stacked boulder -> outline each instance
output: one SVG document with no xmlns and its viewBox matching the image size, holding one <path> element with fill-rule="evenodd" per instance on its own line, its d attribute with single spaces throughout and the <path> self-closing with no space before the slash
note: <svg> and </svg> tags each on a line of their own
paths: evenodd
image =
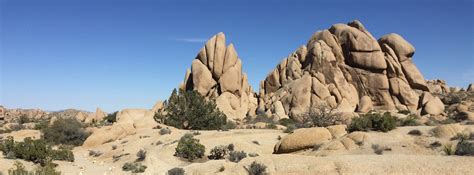
<svg viewBox="0 0 474 175">
<path fill-rule="evenodd" d="M 209 39 L 203 48 L 199 52 L 196 58 L 192 63 L 191 70 L 188 69 L 186 73 L 184 82 L 181 84 L 180 88 L 187 91 L 191 90 L 195 90 L 207 99 L 215 100 L 219 109 L 224 112 L 229 119 L 241 119 L 245 118 L 247 114 L 253 115 L 256 109 L 257 103 L 257 99 L 254 94 L 251 87 L 248 82 L 247 75 L 242 72 L 242 62 L 238 56 L 233 44 L 226 45 L 226 39 L 224 33 L 221 32 Z"/>
<path fill-rule="evenodd" d="M 419 100 L 422 94 L 429 92 L 425 79 L 411 59 L 416 49 L 410 43 L 397 34 L 388 34 L 376 40 L 358 20 L 345 24 L 335 24 L 330 29 L 316 32 L 308 42 L 306 46 L 302 46 L 278 64 L 276 68 L 268 74 L 265 80 L 260 83 L 259 102 L 258 110 L 274 115 L 279 110 L 279 117 L 289 117 L 298 120 L 298 116 L 314 106 L 324 104 L 341 112 L 367 112 L 372 109 L 381 110 L 409 110 L 413 112 L 427 112 L 433 115 L 439 115 L 444 110 L 444 106 L 438 104 L 439 98 L 430 96 L 422 100 L 429 100 L 420 104 Z M 440 110 L 431 110 L 433 106 L 441 108 Z M 426 111 L 422 108 L 431 108 Z"/>
</svg>

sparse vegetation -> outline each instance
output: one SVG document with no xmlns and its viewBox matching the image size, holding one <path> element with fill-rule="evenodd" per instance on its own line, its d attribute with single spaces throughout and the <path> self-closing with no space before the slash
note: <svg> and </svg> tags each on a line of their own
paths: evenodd
<svg viewBox="0 0 474 175">
<path fill-rule="evenodd" d="M 125 171 L 131 171 L 133 173 L 142 173 L 146 170 L 147 166 L 140 164 L 142 163 L 137 162 L 131 163 L 128 162 L 126 163 L 122 166 L 122 170 Z"/>
<path fill-rule="evenodd" d="M 422 134 L 422 132 L 420 130 L 416 129 L 412 130 L 407 133 L 410 135 L 417 136 L 421 136 Z"/>
<path fill-rule="evenodd" d="M 221 127 L 222 130 L 224 131 L 228 131 L 228 130 L 237 128 L 237 125 L 234 121 L 228 120 L 226 124 Z"/>
<path fill-rule="evenodd" d="M 55 167 L 56 165 L 51 162 L 47 162 L 45 166 L 39 166 L 33 171 L 27 171 L 25 167 L 21 162 L 17 161 L 15 161 L 13 167 L 8 170 L 9 175 L 59 175 L 62 173 L 57 171 L 56 172 Z"/>
<path fill-rule="evenodd" d="M 96 157 L 98 157 L 103 154 L 101 151 L 95 150 L 89 150 L 89 156 Z"/>
<path fill-rule="evenodd" d="M 85 130 L 80 122 L 75 119 L 71 118 L 58 118 L 52 125 L 47 127 L 42 130 L 44 139 L 48 142 L 50 143 L 59 144 L 64 144 L 77 146 L 82 145 L 82 143 L 86 140 L 89 135 Z"/>
<path fill-rule="evenodd" d="M 284 119 L 280 119 L 278 122 L 279 124 L 284 126 L 287 127 L 291 125 L 295 126 L 293 125 L 295 125 L 295 121 L 289 118 L 282 118 Z"/>
<path fill-rule="evenodd" d="M 226 117 L 217 107 L 214 101 L 208 101 L 197 92 L 195 91 L 182 91 L 181 89 L 179 93 L 174 89 L 168 101 L 164 101 L 164 110 L 156 113 L 155 118 L 159 123 L 164 123 L 167 125 L 173 126 L 180 129 L 197 130 L 214 130 L 221 129 L 227 122 Z"/>
<path fill-rule="evenodd" d="M 417 116 L 413 114 L 409 115 L 405 118 L 406 119 L 401 120 L 399 125 L 402 126 L 417 126 L 420 124 L 417 121 Z"/>
<path fill-rule="evenodd" d="M 207 158 L 215 160 L 224 159 L 226 155 L 227 157 L 228 151 L 229 153 L 228 147 L 224 145 L 219 145 L 221 146 L 215 146 L 215 147 L 211 149 L 210 154 Z"/>
<path fill-rule="evenodd" d="M 293 132 L 296 128 L 296 126 L 294 125 L 288 125 L 284 131 L 282 132 L 287 133 L 293 133 Z"/>
<path fill-rule="evenodd" d="M 348 128 L 349 133 L 350 132 L 357 131 L 366 131 L 371 130 L 378 131 L 387 132 L 396 128 L 396 118 L 390 115 L 391 114 L 387 112 L 382 115 L 379 113 L 371 113 L 363 114 L 359 117 L 353 118 L 351 123 Z"/>
<path fill-rule="evenodd" d="M 238 162 L 243 159 L 247 157 L 247 153 L 246 153 L 243 151 L 231 151 L 229 154 L 229 155 L 228 159 L 233 162 Z"/>
<path fill-rule="evenodd" d="M 178 167 L 174 167 L 176 168 L 173 168 L 169 170 L 168 169 L 167 175 L 184 175 L 185 173 L 184 169 Z"/>
<path fill-rule="evenodd" d="M 161 128 L 159 132 L 160 136 L 161 135 L 171 134 L 171 130 L 167 127 L 168 128 Z"/>
<path fill-rule="evenodd" d="M 263 164 L 259 163 L 255 161 L 253 162 L 252 162 L 250 166 L 247 168 L 246 169 L 249 174 L 250 175 L 265 175 L 266 173 L 266 169 L 267 167 Z"/>
<path fill-rule="evenodd" d="M 257 145 L 259 145 L 261 144 L 257 141 L 255 140 L 251 142 L 255 144 Z"/>
<path fill-rule="evenodd" d="M 380 155 L 382 155 L 384 151 L 391 151 L 391 148 L 390 148 L 386 146 L 381 146 L 377 144 L 373 144 L 372 146 L 372 150 L 373 149 L 375 154 Z"/>
<path fill-rule="evenodd" d="M 187 160 L 192 161 L 196 159 L 201 158 L 204 156 L 205 149 L 205 145 L 200 144 L 198 139 L 193 138 L 194 134 L 185 134 L 179 141 L 177 146 L 176 149 L 175 156 L 187 159 Z"/>
<path fill-rule="evenodd" d="M 147 152 L 145 151 L 147 150 L 141 149 L 136 153 L 137 158 L 136 161 L 141 161 L 145 160 Z"/>
<path fill-rule="evenodd" d="M 228 145 L 227 148 L 229 151 L 234 151 L 234 146 L 235 148 L 234 143 L 233 145 L 232 143 Z"/>
<path fill-rule="evenodd" d="M 257 153 L 249 153 L 248 156 L 251 157 L 256 157 L 260 155 Z"/>
<path fill-rule="evenodd" d="M 474 156 L 474 142 L 472 141 L 468 141 L 469 138 L 468 136 L 468 139 L 462 138 L 461 138 L 456 146 L 455 154 L 457 155 L 464 156 Z"/>
</svg>

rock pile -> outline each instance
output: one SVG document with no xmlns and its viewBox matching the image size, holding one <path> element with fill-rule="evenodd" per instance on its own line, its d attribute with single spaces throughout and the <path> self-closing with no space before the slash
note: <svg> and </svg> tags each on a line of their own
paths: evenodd
<svg viewBox="0 0 474 175">
<path fill-rule="evenodd" d="M 345 24 L 335 24 L 330 29 L 316 32 L 308 42 L 306 46 L 302 46 L 280 62 L 274 70 L 269 73 L 265 80 L 260 83 L 259 102 L 258 109 L 269 114 L 282 113 L 282 107 L 285 114 L 295 119 L 309 108 L 315 105 L 325 104 L 342 112 L 366 112 L 371 109 L 390 110 L 409 110 L 413 112 L 424 112 L 434 115 L 439 115 L 444 108 L 438 97 L 419 98 L 430 91 L 423 76 L 412 61 L 415 49 L 409 42 L 399 35 L 394 33 L 383 36 L 377 41 L 358 20 Z"/>
<path fill-rule="evenodd" d="M 243 119 L 246 115 L 255 111 L 257 104 L 257 99 L 254 94 L 251 87 L 248 82 L 247 75 L 242 72 L 242 63 L 238 56 L 233 44 L 226 45 L 226 39 L 224 33 L 219 33 L 210 39 L 199 52 L 191 66 L 191 70 L 187 70 L 184 81 L 180 87 L 183 90 L 195 90 L 208 99 L 216 100 L 218 108 L 225 113 L 228 117 L 234 119 Z"/>
</svg>

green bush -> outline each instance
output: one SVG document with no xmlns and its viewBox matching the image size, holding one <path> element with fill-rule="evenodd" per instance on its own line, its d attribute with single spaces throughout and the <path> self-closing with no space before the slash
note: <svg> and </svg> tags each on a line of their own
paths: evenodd
<svg viewBox="0 0 474 175">
<path fill-rule="evenodd" d="M 474 156 L 474 141 L 469 141 L 465 138 L 461 138 L 456 147 L 455 154 L 455 155 L 466 156 L 464 155 L 470 156 Z"/>
<path fill-rule="evenodd" d="M 249 175 L 265 175 L 266 173 L 266 168 L 267 168 L 264 164 L 258 163 L 255 161 L 253 162 L 252 162 L 250 166 L 247 168 L 246 169 Z"/>
<path fill-rule="evenodd" d="M 221 146 L 215 146 L 215 147 L 211 149 L 210 154 L 207 158 L 215 160 L 224 159 L 226 155 L 227 157 L 228 151 L 229 153 L 228 147 L 224 145 L 219 145 Z"/>
<path fill-rule="evenodd" d="M 284 126 L 287 127 L 291 125 L 295 125 L 295 121 L 289 118 L 282 118 L 284 119 L 280 119 L 278 122 L 279 124 Z"/>
<path fill-rule="evenodd" d="M 246 153 L 243 151 L 231 151 L 229 154 L 229 155 L 228 159 L 233 162 L 238 162 L 243 159 L 247 157 L 247 153 Z"/>
<path fill-rule="evenodd" d="M 51 160 L 60 160 L 74 162 L 74 156 L 72 152 L 69 148 L 64 147 L 60 147 L 56 150 L 53 150 L 50 145 L 48 145 L 46 141 L 41 139 L 37 140 L 33 140 L 29 137 L 25 138 L 23 142 L 15 142 L 11 136 L 4 140 L 0 142 L 0 149 L 7 158 L 16 159 L 14 158 L 22 159 L 36 163 L 40 163 L 42 165 L 46 165 L 47 162 Z"/>
<path fill-rule="evenodd" d="M 388 112 L 387 112 L 382 115 L 379 113 L 373 113 L 361 114 L 361 116 L 352 119 L 352 121 L 348 128 L 349 132 L 358 131 L 366 131 L 371 130 L 378 131 L 387 132 L 396 128 L 397 119 L 389 114 Z"/>
<path fill-rule="evenodd" d="M 412 130 L 407 133 L 410 135 L 417 136 L 421 136 L 422 134 L 422 132 L 420 130 L 416 129 Z"/>
<path fill-rule="evenodd" d="M 221 129 L 226 123 L 226 117 L 217 107 L 214 101 L 208 101 L 197 92 L 195 91 L 181 91 L 177 93 L 176 89 L 174 89 L 168 101 L 165 101 L 163 110 L 156 113 L 155 118 L 158 122 L 163 123 L 167 125 L 173 126 L 180 129 L 199 130 L 214 130 Z"/>
<path fill-rule="evenodd" d="M 293 132 L 296 128 L 296 126 L 292 124 L 290 126 L 289 124 L 283 132 L 286 133 L 293 133 Z"/>
<path fill-rule="evenodd" d="M 406 118 L 400 121 L 400 126 L 417 126 L 419 125 L 417 121 L 417 116 L 415 115 L 408 115 Z"/>
<path fill-rule="evenodd" d="M 187 159 L 190 161 L 203 157 L 205 152 L 205 146 L 201 144 L 200 144 L 198 139 L 193 138 L 193 134 L 186 134 L 182 137 L 181 137 L 175 150 L 175 156 Z"/>
<path fill-rule="evenodd" d="M 58 118 L 52 125 L 47 127 L 42 130 L 44 139 L 49 142 L 51 143 L 58 144 L 62 144 L 78 146 L 82 144 L 87 138 L 90 135 L 85 130 L 80 122 L 75 119 L 71 118 Z"/>
<path fill-rule="evenodd" d="M 115 111 L 115 112 L 108 114 L 105 118 L 105 119 L 108 123 L 112 123 L 116 122 L 116 117 L 118 113 L 118 111 Z"/>
<path fill-rule="evenodd" d="M 160 135 L 171 134 L 171 130 L 168 128 L 161 128 L 159 132 Z"/>
<path fill-rule="evenodd" d="M 26 114 L 24 114 L 20 115 L 17 119 L 17 123 L 21 125 L 25 123 L 29 123 L 30 121 L 30 120 Z"/>
<path fill-rule="evenodd" d="M 237 124 L 233 121 L 229 120 L 230 121 L 226 121 L 228 122 L 220 128 L 224 131 L 228 131 L 228 130 L 237 128 Z"/>
<path fill-rule="evenodd" d="M 184 169 L 182 168 L 176 167 L 174 168 L 173 168 L 169 170 L 168 169 L 167 175 L 184 175 L 185 173 Z"/>
<path fill-rule="evenodd" d="M 136 153 L 137 159 L 136 161 L 141 161 L 145 160 L 147 152 L 145 151 L 147 150 L 141 149 Z"/>
<path fill-rule="evenodd" d="M 146 170 L 147 166 L 143 165 L 142 164 L 137 162 L 131 163 L 128 162 L 126 163 L 122 166 L 122 170 L 125 171 L 131 171 L 133 173 L 142 173 Z"/>
</svg>

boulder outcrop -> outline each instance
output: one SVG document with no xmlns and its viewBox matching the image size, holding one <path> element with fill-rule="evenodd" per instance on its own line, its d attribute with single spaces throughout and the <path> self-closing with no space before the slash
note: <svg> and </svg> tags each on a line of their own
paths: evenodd
<svg viewBox="0 0 474 175">
<path fill-rule="evenodd" d="M 195 90 L 208 99 L 215 100 L 219 109 L 224 112 L 229 119 L 243 119 L 247 114 L 251 115 L 255 113 L 258 104 L 256 96 L 248 82 L 247 75 L 242 72 L 242 63 L 232 43 L 226 46 L 226 38 L 224 33 L 218 33 L 206 42 L 205 46 L 201 49 L 195 59 L 192 63 L 191 68 L 187 70 L 184 81 L 180 87 L 183 90 Z"/>
<path fill-rule="evenodd" d="M 275 103 L 282 103 L 285 114 L 295 119 L 309 108 L 323 103 L 342 112 L 366 112 L 373 109 L 378 110 L 397 110 L 407 109 L 415 113 L 425 106 L 419 103 L 421 93 L 430 91 L 423 76 L 412 61 L 415 49 L 409 42 L 399 35 L 394 33 L 383 36 L 377 41 L 365 28 L 359 21 L 355 20 L 347 24 L 335 24 L 327 30 L 316 31 L 306 45 L 300 47 L 277 65 L 260 84 L 259 103 L 259 110 L 271 113 Z M 435 100 L 428 104 L 426 112 L 440 114 L 439 110 L 432 109 L 440 106 L 439 101 Z M 441 91 L 445 90 L 443 85 Z"/>
</svg>

